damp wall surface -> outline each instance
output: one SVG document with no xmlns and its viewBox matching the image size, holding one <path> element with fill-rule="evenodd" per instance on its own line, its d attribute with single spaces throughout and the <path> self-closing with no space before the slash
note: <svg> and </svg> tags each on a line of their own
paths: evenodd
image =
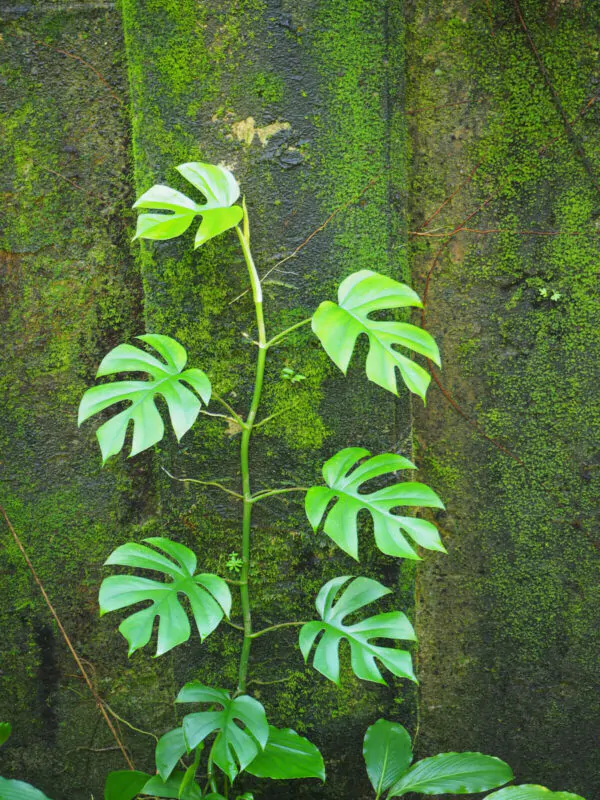
<svg viewBox="0 0 600 800">
<path fill-rule="evenodd" d="M 439 375 L 443 392 L 432 386 L 427 411 L 419 411 L 415 420 L 415 452 L 424 477 L 447 501 L 447 512 L 439 518 L 449 556 L 427 556 L 418 575 L 421 750 L 428 753 L 449 749 L 483 749 L 508 760 L 519 779 L 596 798 L 600 781 L 597 743 L 600 735 L 599 598 L 600 531 L 598 523 L 600 414 L 599 269 L 600 199 L 599 72 L 600 8 L 597 3 L 511 2 L 414 2 L 407 13 L 407 115 L 411 127 L 410 246 L 415 288 L 427 292 L 426 323 L 440 343 L 445 370 Z M 460 227 L 472 229 L 446 236 Z"/>
<path fill-rule="evenodd" d="M 387 688 L 357 682 L 346 668 L 341 691 L 303 664 L 292 632 L 284 630 L 253 645 L 249 686 L 275 724 L 293 727 L 320 745 L 328 766 L 328 785 L 302 781 L 265 787 L 263 797 L 370 797 L 360 760 L 365 727 L 380 716 L 399 720 L 415 733 L 420 756 L 445 750 L 479 749 L 508 759 L 520 779 L 578 792 L 591 800 L 598 784 L 598 524 L 598 172 L 599 10 L 589 2 L 362 2 L 358 0 L 205 3 L 127 0 L 122 3 L 38 3 L 1 7 L 2 240 L 0 244 L 0 313 L 3 325 L 0 502 L 9 514 L 99 693 L 114 711 L 140 729 L 160 734 L 178 723 L 172 700 L 182 683 L 194 677 L 226 687 L 235 685 L 238 633 L 219 629 L 200 646 L 192 642 L 155 661 L 149 648 L 128 660 L 116 617 L 97 618 L 97 591 L 106 557 L 115 544 L 163 533 L 197 549 L 203 570 L 224 572 L 228 554 L 238 549 L 239 507 L 219 494 L 169 480 L 161 467 L 178 476 L 238 480 L 239 431 L 204 417 L 179 446 L 168 436 L 157 450 L 130 461 L 117 456 L 102 470 L 92 422 L 76 430 L 76 405 L 107 350 L 143 331 L 167 333 L 187 346 L 191 363 L 207 370 L 218 392 L 241 412 L 248 405 L 255 349 L 241 334 L 254 335 L 245 271 L 233 234 L 191 253 L 190 240 L 132 246 L 133 199 L 157 181 L 190 191 L 173 167 L 188 160 L 220 161 L 234 170 L 248 202 L 256 261 L 264 273 L 269 333 L 303 320 L 351 272 L 368 267 L 411 282 L 426 299 L 426 325 L 440 343 L 445 365 L 424 409 L 366 383 L 360 351 L 344 381 L 304 328 L 272 353 L 265 384 L 264 414 L 294 408 L 264 427 L 252 446 L 256 488 L 318 481 L 323 460 L 347 444 L 414 455 L 424 480 L 446 500 L 447 512 L 431 518 L 441 527 L 449 556 L 426 555 L 420 569 L 376 554 L 368 525 L 361 536 L 361 571 L 396 589 L 392 603 L 417 621 L 420 646 L 415 655 L 421 684 L 419 708 L 412 688 L 397 680 Z M 0 717 L 12 720 L 16 734 L 0 753 L 0 774 L 34 781 L 54 800 L 100 797 L 105 774 L 125 764 L 75 667 L 10 534 L 3 528 L 0 553 Z M 255 507 L 253 591 L 256 624 L 308 618 L 318 588 L 333 575 L 358 573 L 357 565 L 309 530 L 300 504 L 286 495 Z M 153 770 L 152 738 L 119 724 L 122 737 L 138 768 Z M 307 376 L 299 386 L 280 380 L 284 366 Z M 479 230 L 446 235 L 460 225 Z"/>
</svg>

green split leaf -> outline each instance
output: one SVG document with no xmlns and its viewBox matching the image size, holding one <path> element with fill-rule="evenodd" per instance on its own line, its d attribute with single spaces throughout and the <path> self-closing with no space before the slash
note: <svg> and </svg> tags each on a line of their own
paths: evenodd
<svg viewBox="0 0 600 800">
<path fill-rule="evenodd" d="M 147 352 L 128 344 L 121 344 L 108 353 L 99 366 L 96 378 L 122 372 L 147 372 L 152 380 L 132 380 L 112 382 L 94 386 L 85 392 L 79 407 L 78 424 L 116 403 L 126 401 L 131 404 L 100 426 L 96 434 L 102 451 L 103 463 L 111 456 L 119 453 L 123 447 L 129 423 L 133 422 L 131 457 L 161 441 L 164 434 L 164 425 L 155 403 L 156 396 L 161 395 L 166 402 L 172 425 L 178 440 L 189 430 L 195 421 L 201 408 L 201 403 L 197 396 L 207 405 L 211 396 L 211 384 L 205 373 L 196 368 L 184 369 L 187 362 L 187 352 L 177 341 L 169 337 L 156 334 L 147 334 L 136 337 L 153 347 L 163 357 L 164 363 Z"/>
<path fill-rule="evenodd" d="M 238 773 L 246 768 L 266 746 L 269 734 L 269 727 L 263 706 L 255 699 L 247 695 L 241 695 L 232 699 L 229 693 L 224 690 L 207 687 L 196 681 L 184 685 L 175 702 L 208 703 L 212 708 L 216 705 L 222 706 L 222 710 L 203 711 L 189 714 L 184 717 L 183 728 L 186 742 L 190 748 L 195 748 L 212 733 L 217 733 L 211 752 L 214 763 L 233 781 Z"/>
<path fill-rule="evenodd" d="M 159 618 L 156 656 L 160 655 L 189 639 L 191 632 L 188 616 L 179 599 L 179 593 L 186 595 L 201 639 L 205 639 L 218 625 L 224 615 L 229 616 L 231 608 L 231 596 L 229 588 L 223 579 L 211 573 L 195 574 L 197 560 L 195 555 L 189 548 L 161 537 L 153 537 L 143 540 L 167 554 L 169 558 L 142 544 L 130 543 L 118 547 L 107 560 L 106 564 L 154 570 L 170 578 L 166 583 L 134 575 L 117 575 L 106 578 L 101 585 L 99 599 L 101 615 L 145 601 L 150 601 L 151 605 L 136 612 L 122 622 L 118 629 L 129 642 L 129 655 L 147 644 L 151 638 L 155 618 Z"/>
<path fill-rule="evenodd" d="M 369 779 L 378 797 L 395 783 L 409 767 L 413 759 L 411 737 L 406 729 L 400 724 L 381 719 L 368 728 L 364 737 L 363 754 Z"/>
<path fill-rule="evenodd" d="M 333 579 L 323 586 L 316 599 L 316 608 L 323 620 L 305 623 L 300 630 L 299 639 L 300 648 L 306 662 L 318 636 L 322 633 L 314 654 L 313 665 L 323 675 L 339 685 L 340 679 L 339 647 L 342 640 L 346 639 L 350 645 L 352 670 L 358 678 L 382 684 L 386 684 L 375 661 L 378 660 L 395 675 L 415 681 L 410 653 L 390 647 L 379 646 L 371 643 L 371 639 L 384 638 L 398 640 L 417 640 L 413 628 L 406 616 L 400 612 L 391 612 L 379 614 L 352 625 L 345 625 L 343 621 L 346 616 L 391 592 L 375 580 L 362 577 L 354 578 L 334 605 L 337 592 L 351 577 L 344 576 Z"/>
<path fill-rule="evenodd" d="M 325 768 L 323 759 L 317 747 L 308 740 L 290 729 L 278 729 L 269 725 L 269 735 L 266 746 L 246 768 L 247 772 L 259 778 L 284 779 L 315 778 L 325 781 Z"/>
<path fill-rule="evenodd" d="M 375 540 L 378 548 L 387 555 L 415 559 L 420 558 L 400 531 L 405 532 L 419 545 L 425 548 L 446 553 L 435 526 L 431 522 L 414 517 L 396 515 L 391 511 L 401 506 L 445 508 L 438 495 L 425 485 L 417 482 L 400 482 L 371 493 L 361 493 L 362 485 L 375 478 L 401 470 L 414 469 L 414 465 L 404 457 L 393 454 L 384 454 L 372 457 L 356 467 L 358 460 L 370 455 L 368 449 L 344 448 L 323 465 L 323 476 L 329 488 L 320 486 L 310 488 L 305 497 L 306 514 L 314 530 L 316 531 L 331 500 L 336 501 L 326 517 L 324 531 L 340 548 L 358 561 L 358 515 L 361 510 L 367 510 L 373 519 Z"/>
<path fill-rule="evenodd" d="M 139 215 L 134 239 L 141 238 L 156 240 L 165 240 L 177 237 L 188 229 L 196 216 L 200 215 L 202 219 L 195 238 L 195 249 L 210 239 L 237 225 L 242 219 L 244 213 L 242 207 L 233 205 L 240 195 L 239 187 L 232 173 L 224 167 L 197 162 L 190 162 L 176 167 L 180 174 L 205 196 L 207 202 L 198 204 L 184 194 L 165 185 L 154 185 L 137 200 L 133 207 L 138 208 L 155 209 L 165 213 L 143 213 Z"/>
<path fill-rule="evenodd" d="M 372 319 L 369 315 L 374 312 L 405 307 L 423 307 L 416 293 L 406 285 L 369 270 L 362 270 L 351 275 L 343 281 L 338 290 L 338 304 L 328 301 L 321 303 L 312 319 L 312 329 L 335 364 L 346 374 L 358 337 L 363 333 L 369 338 L 369 350 L 366 362 L 367 379 L 398 395 L 396 372 L 398 368 L 406 387 L 424 400 L 431 376 L 425 369 L 397 350 L 398 346 L 423 355 L 439 365 L 440 361 L 439 351 L 434 339 L 429 333 L 409 323 Z"/>
<path fill-rule="evenodd" d="M 514 778 L 512 771 L 506 763 L 495 757 L 475 752 L 464 752 L 462 753 L 445 753 L 423 759 L 412 766 L 391 788 L 388 797 L 399 797 L 411 792 L 423 794 L 433 794 L 446 793 L 463 794 L 487 791 L 503 785 Z"/>
</svg>

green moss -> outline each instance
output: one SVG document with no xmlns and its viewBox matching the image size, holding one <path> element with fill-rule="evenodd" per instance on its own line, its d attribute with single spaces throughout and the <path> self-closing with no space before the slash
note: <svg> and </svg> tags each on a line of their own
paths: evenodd
<svg viewBox="0 0 600 800">
<path fill-rule="evenodd" d="M 490 197 L 488 206 L 469 220 L 469 227 L 501 230 L 498 234 L 457 236 L 434 272 L 428 307 L 429 329 L 441 339 L 445 366 L 443 380 L 456 402 L 498 442 L 498 447 L 476 433 L 440 398 L 430 401 L 427 418 L 421 417 L 420 436 L 427 442 L 422 464 L 435 489 L 453 475 L 443 526 L 453 529 L 449 559 L 433 558 L 422 574 L 424 651 L 422 746 L 426 752 L 475 747 L 507 758 L 521 779 L 590 795 L 599 778 L 591 741 L 599 723 L 600 710 L 593 686 L 597 683 L 598 571 L 595 470 L 600 415 L 594 386 L 599 353 L 597 294 L 596 190 L 571 142 L 527 40 L 510 7 L 491 3 L 492 22 L 483 4 L 463 4 L 460 22 L 439 4 L 433 24 L 422 25 L 432 8 L 418 3 L 411 35 L 412 72 L 410 105 L 434 107 L 419 114 L 415 126 L 413 230 L 481 163 L 473 178 L 438 215 L 431 228 L 454 227 Z M 574 120 L 590 95 L 589 81 L 598 77 L 594 46 L 589 34 L 599 18 L 595 4 L 585 2 L 578 11 L 563 4 L 551 25 L 546 4 L 531 0 L 519 4 L 568 117 Z M 600 169 L 600 150 L 591 132 L 598 123 L 590 113 L 574 124 L 595 172 Z M 441 242 L 422 238 L 413 248 L 419 271 L 427 270 Z M 578 236 L 530 236 L 516 231 L 580 231 Z M 544 286 L 560 293 L 558 301 L 539 295 Z M 440 599 L 440 580 L 454 588 Z M 466 97 L 470 103 L 439 109 Z"/>
<path fill-rule="evenodd" d="M 5 25 L 2 44 L 3 115 L 2 188 L 5 211 L 0 251 L 0 316 L 3 332 L 0 433 L 2 502 L 78 652 L 87 662 L 102 693 L 118 674 L 114 629 L 97 626 L 97 589 L 103 559 L 153 503 L 136 471 L 113 466 L 102 474 L 92 429 L 76 430 L 76 409 L 83 390 L 91 381 L 102 354 L 119 339 L 140 332 L 140 280 L 128 250 L 126 231 L 129 205 L 127 123 L 120 31 L 116 17 L 96 12 L 80 16 L 52 14 L 48 6 L 36 14 Z M 94 762 L 80 759 L 80 746 L 110 747 L 113 743 L 15 543 L 3 523 L 0 565 L 2 668 L 0 675 L 0 717 L 11 720 L 15 734 L 2 753 L 1 774 L 30 780 L 54 798 L 89 797 L 90 787 L 102 783 L 108 763 L 103 757 Z M 146 672 L 160 707 L 160 679 Z M 137 713 L 126 701 L 114 703 L 125 716 Z"/>
</svg>

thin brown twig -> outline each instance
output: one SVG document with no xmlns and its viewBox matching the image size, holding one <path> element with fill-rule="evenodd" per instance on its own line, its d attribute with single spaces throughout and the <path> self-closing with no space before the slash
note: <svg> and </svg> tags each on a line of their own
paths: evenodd
<svg viewBox="0 0 600 800">
<path fill-rule="evenodd" d="M 4 507 L 0 504 L 0 513 L 4 517 L 6 524 L 30 571 L 41 593 L 44 600 L 54 619 L 65 642 L 101 713 L 111 733 L 129 768 L 134 771 L 135 767 L 106 710 L 103 701 L 97 692 L 58 615 L 25 549 L 12 524 Z"/>
<path fill-rule="evenodd" d="M 448 196 L 436 210 L 419 226 L 418 230 L 422 230 L 427 227 L 430 223 L 441 211 L 458 193 L 466 185 L 470 183 L 478 169 L 483 165 L 485 159 L 482 159 L 473 169 L 466 179 L 458 186 L 452 194 Z"/>
<path fill-rule="evenodd" d="M 337 214 L 345 210 L 351 205 L 359 200 L 373 185 L 379 181 L 381 176 L 377 176 L 369 181 L 369 183 L 361 190 L 359 194 L 352 198 L 344 204 L 335 209 L 320 226 L 313 231 L 292 253 L 282 259 L 269 269 L 261 278 L 261 283 L 266 280 L 270 274 L 283 264 L 297 255 L 299 251 L 305 247 L 312 239 L 316 235 L 325 229 Z M 246 295 L 251 290 L 248 288 L 230 301 L 229 305 L 231 305 Z"/>
<path fill-rule="evenodd" d="M 524 32 L 538 64 L 539 69 L 549 90 L 552 95 L 558 111 L 562 119 L 566 132 L 576 151 L 581 161 L 583 166 L 596 190 L 600 193 L 600 184 L 595 174 L 594 169 L 585 151 L 582 143 L 573 128 L 563 106 L 557 91 L 554 86 L 549 73 L 543 61 L 525 21 L 519 4 L 519 0 L 512 0 L 518 20 Z"/>
<path fill-rule="evenodd" d="M 577 121 L 585 116 L 589 110 L 600 98 L 600 94 L 591 97 L 586 103 L 578 112 L 576 116 L 570 121 L 570 126 L 574 125 Z M 552 143 L 560 139 L 564 133 L 556 136 L 551 139 L 538 150 L 538 154 L 544 153 Z"/>
<path fill-rule="evenodd" d="M 99 195 L 97 195 L 81 186 L 71 179 L 60 173 L 59 172 L 49 168 L 42 165 L 37 162 L 33 162 L 36 166 L 43 170 L 56 176 L 72 185 L 75 188 L 85 193 L 94 198 L 99 200 L 104 201 L 104 198 Z"/>
<path fill-rule="evenodd" d="M 447 234 L 447 240 L 440 246 L 428 271 L 423 296 L 422 324 L 425 328 L 425 322 L 426 306 L 431 280 L 436 266 L 442 254 L 451 242 L 452 238 L 456 235 L 463 229 L 467 222 L 475 216 L 481 211 L 494 199 L 494 195 L 489 195 L 487 199 L 482 203 L 459 224 L 454 230 Z"/>
<path fill-rule="evenodd" d="M 600 231 L 593 230 L 587 231 L 547 231 L 525 230 L 517 230 L 500 228 L 478 229 L 461 226 L 458 230 L 454 231 L 454 235 L 464 232 L 484 235 L 498 233 L 508 233 L 518 235 L 527 235 L 547 237 L 550 236 L 569 236 L 600 235 Z M 412 236 L 431 238 L 443 238 L 448 236 L 448 233 L 423 232 L 418 230 L 416 231 L 409 231 L 408 234 Z"/>
<path fill-rule="evenodd" d="M 68 51 L 55 47 L 35 38 L 31 37 L 31 41 L 41 46 L 79 62 L 92 71 L 96 76 L 106 87 L 113 98 L 122 106 L 124 105 L 123 100 L 116 94 L 111 86 L 108 82 L 98 70 L 88 62 L 83 59 L 82 57 Z M 24 38 L 22 34 L 17 34 Z"/>
<path fill-rule="evenodd" d="M 521 466 L 526 467 L 522 459 L 515 454 L 506 447 L 496 440 L 488 435 L 479 423 L 472 419 L 458 404 L 442 384 L 440 379 L 435 370 L 431 361 L 428 359 L 429 370 L 432 377 L 443 396 L 459 415 L 485 439 L 496 447 L 519 463 Z"/>
<path fill-rule="evenodd" d="M 485 0 L 487 13 L 490 21 L 490 30 L 491 36 L 495 38 L 494 23 L 491 7 L 490 0 Z"/>
</svg>

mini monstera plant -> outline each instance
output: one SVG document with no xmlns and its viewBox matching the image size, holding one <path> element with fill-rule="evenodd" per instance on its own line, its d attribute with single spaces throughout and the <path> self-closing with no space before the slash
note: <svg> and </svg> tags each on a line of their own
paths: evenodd
<svg viewBox="0 0 600 800">
<path fill-rule="evenodd" d="M 123 343 L 105 355 L 96 376 L 141 375 L 97 384 L 84 394 L 79 411 L 79 424 L 102 411 L 110 414 L 96 431 L 104 462 L 121 451 L 131 430 L 131 456 L 160 442 L 166 429 L 155 399 L 161 397 L 175 435 L 180 441 L 209 403 L 216 402 L 241 429 L 239 491 L 215 481 L 204 481 L 242 500 L 239 549 L 227 562 L 239 579 L 234 581 L 198 570 L 197 556 L 183 544 L 157 536 L 118 547 L 105 563 L 134 570 L 108 576 L 100 588 L 100 613 L 132 609 L 119 626 L 131 653 L 149 644 L 156 628 L 156 655 L 161 655 L 189 639 L 194 625 L 202 642 L 231 613 L 231 585 L 239 591 L 243 625 L 238 626 L 242 641 L 236 686 L 208 686 L 193 680 L 182 687 L 175 701 L 190 709 L 180 726 L 163 734 L 156 747 L 156 775 L 126 770 L 109 774 L 104 800 L 131 800 L 138 795 L 189 800 L 232 798 L 240 773 L 277 780 L 302 779 L 325 780 L 325 764 L 316 746 L 291 728 L 275 728 L 262 704 L 248 693 L 249 657 L 254 640 L 288 625 L 300 625 L 299 647 L 304 659 L 329 680 L 340 683 L 340 648 L 349 646 L 352 670 L 359 679 L 385 684 L 384 673 L 416 681 L 410 652 L 397 643 L 416 641 L 414 629 L 402 610 L 378 612 L 376 603 L 393 590 L 365 576 L 340 576 L 326 583 L 315 598 L 316 618 L 303 624 L 292 621 L 256 631 L 252 624 L 251 539 L 253 506 L 291 488 L 257 490 L 249 449 L 261 402 L 266 361 L 273 347 L 298 328 L 308 324 L 333 362 L 345 374 L 360 336 L 367 336 L 366 379 L 397 395 L 401 383 L 424 400 L 430 379 L 428 371 L 411 358 L 415 353 L 440 365 L 439 350 L 431 334 L 405 321 L 382 320 L 373 313 L 422 307 L 418 295 L 404 284 L 368 269 L 347 275 L 339 286 L 337 300 L 324 300 L 312 316 L 268 338 L 265 320 L 262 285 L 250 248 L 250 222 L 235 177 L 222 166 L 188 162 L 176 169 L 205 199 L 201 203 L 168 186 L 155 185 L 139 198 L 136 238 L 164 240 L 183 235 L 199 217 L 194 247 L 230 230 L 236 233 L 247 266 L 255 312 L 256 362 L 253 394 L 247 414 L 237 411 L 213 392 L 209 376 L 199 367 L 188 367 L 186 350 L 178 341 L 155 332 L 137 337 L 144 347 Z M 406 457 L 387 453 L 373 455 L 361 447 L 349 446 L 332 455 L 322 467 L 324 484 L 295 490 L 305 493 L 306 519 L 315 531 L 320 527 L 344 551 L 359 561 L 359 513 L 365 509 L 372 518 L 376 547 L 390 557 L 417 559 L 416 547 L 445 552 L 436 525 L 413 514 L 421 507 L 444 508 L 436 492 L 419 482 L 396 478 L 416 468 Z M 411 736 L 399 723 L 379 720 L 367 730 L 363 753 L 375 796 L 400 797 L 410 792 L 428 794 L 484 792 L 504 785 L 513 779 L 509 766 L 496 758 L 478 753 L 445 753 L 412 764 Z M 511 786 L 489 796 L 495 800 L 574 800 L 577 796 L 532 786 Z M 385 479 L 385 487 L 371 492 L 364 487 L 374 478 Z M 288 369 L 284 378 L 303 380 Z"/>
</svg>

